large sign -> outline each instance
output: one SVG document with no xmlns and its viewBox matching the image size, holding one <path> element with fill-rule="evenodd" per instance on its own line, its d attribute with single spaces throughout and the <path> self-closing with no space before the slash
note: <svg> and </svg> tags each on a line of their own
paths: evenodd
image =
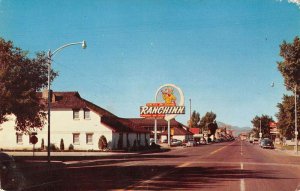
<svg viewBox="0 0 300 191">
<path fill-rule="evenodd" d="M 163 118 L 167 120 L 174 118 L 179 114 L 185 114 L 184 98 L 183 93 L 180 88 L 172 84 L 168 84 L 161 86 L 157 91 L 155 97 L 156 102 L 154 103 L 147 103 L 146 106 L 141 106 L 140 109 L 140 115 L 141 117 L 150 118 Z"/>
</svg>

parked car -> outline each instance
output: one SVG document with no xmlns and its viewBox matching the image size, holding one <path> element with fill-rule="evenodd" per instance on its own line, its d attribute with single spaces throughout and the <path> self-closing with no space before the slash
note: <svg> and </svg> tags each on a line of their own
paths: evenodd
<svg viewBox="0 0 300 191">
<path fill-rule="evenodd" d="M 187 147 L 192 147 L 196 146 L 196 142 L 193 140 L 188 140 L 186 144 Z"/>
<path fill-rule="evenodd" d="M 17 170 L 15 162 L 12 157 L 11 157 L 5 153 L 1 152 L 0 153 L 0 190 L 20 190 L 20 188 L 22 185 L 24 181 L 22 176 L 18 170 Z"/>
<path fill-rule="evenodd" d="M 263 139 L 261 142 L 261 147 L 264 148 L 274 149 L 274 145 L 272 141 L 273 140 L 267 139 Z"/>
<path fill-rule="evenodd" d="M 181 146 L 182 145 L 182 141 L 181 140 L 173 139 L 171 141 L 171 146 Z"/>
<path fill-rule="evenodd" d="M 259 144 L 260 146 L 261 148 L 263 143 L 263 142 L 271 139 L 267 138 L 264 138 L 262 139 L 261 139 Z"/>
<path fill-rule="evenodd" d="M 199 144 L 207 144 L 206 140 L 203 138 L 201 138 L 199 142 Z"/>
</svg>

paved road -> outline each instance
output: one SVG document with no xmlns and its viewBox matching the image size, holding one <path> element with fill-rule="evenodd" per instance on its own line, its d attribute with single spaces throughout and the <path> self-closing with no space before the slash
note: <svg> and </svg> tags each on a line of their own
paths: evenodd
<svg viewBox="0 0 300 191">
<path fill-rule="evenodd" d="M 178 190 L 237 191 L 294 191 L 300 183 L 300 157 L 287 155 L 279 151 L 262 149 L 257 146 L 241 141 L 235 141 L 195 147 L 175 149 L 169 152 L 152 154 L 134 155 L 121 155 L 99 158 L 95 157 L 75 159 L 64 159 L 62 163 L 53 164 L 51 173 L 56 177 L 60 177 L 42 188 L 38 187 L 33 187 L 30 189 L 39 190 L 103 190 Z"/>
</svg>

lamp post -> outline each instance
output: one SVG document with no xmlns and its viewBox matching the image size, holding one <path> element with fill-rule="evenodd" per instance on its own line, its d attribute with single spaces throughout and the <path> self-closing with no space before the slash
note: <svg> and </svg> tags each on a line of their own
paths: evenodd
<svg viewBox="0 0 300 191">
<path fill-rule="evenodd" d="M 295 150 L 297 156 L 298 154 L 298 136 L 297 121 L 297 83 L 295 86 L 294 92 L 295 108 Z"/>
<path fill-rule="evenodd" d="M 48 89 L 48 118 L 48 145 L 47 152 L 48 162 L 50 165 L 50 114 L 51 100 L 50 96 L 51 96 L 50 90 L 50 86 L 51 64 L 52 59 L 55 55 L 57 53 L 63 49 L 69 46 L 81 44 L 81 45 L 84 50 L 87 46 L 85 41 L 81 41 L 81 42 L 68 43 L 68 44 L 63 45 L 55 50 L 56 51 L 51 52 L 51 50 L 48 51 Z"/>
<path fill-rule="evenodd" d="M 190 117 L 189 122 L 190 120 L 189 124 L 189 128 L 193 127 L 192 126 L 192 125 L 191 121 L 192 123 L 191 118 L 191 114 L 192 116 L 191 111 L 191 99 L 189 99 L 190 109 L 189 107 L 190 111 Z"/>
<path fill-rule="evenodd" d="M 261 117 L 260 120 L 260 131 L 259 135 L 260 139 L 259 141 L 261 141 L 262 136 L 261 127 Z"/>
</svg>

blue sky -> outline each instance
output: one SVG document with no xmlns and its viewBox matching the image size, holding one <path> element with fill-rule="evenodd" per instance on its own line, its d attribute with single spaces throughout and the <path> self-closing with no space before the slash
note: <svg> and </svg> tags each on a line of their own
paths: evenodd
<svg viewBox="0 0 300 191">
<path fill-rule="evenodd" d="M 282 60 L 279 56 L 279 46 L 283 40 L 291 42 L 295 36 L 299 35 L 300 23 L 300 10 L 297 4 L 282 0 L 233 0 L 229 1 L 217 0 L 153 0 L 145 1 L 137 0 L 119 1 L 109 0 L 105 1 L 91 0 L 86 1 L 34 0 L 0 0 L 0 36 L 7 40 L 12 40 L 16 46 L 29 51 L 32 57 L 36 51 L 44 51 L 53 50 L 66 43 L 86 40 L 88 47 L 84 51 L 78 46 L 74 46 L 64 49 L 54 57 L 53 68 L 58 71 L 60 75 L 53 83 L 52 90 L 57 91 L 79 91 L 81 96 L 110 111 L 121 117 L 139 117 L 139 106 L 154 101 L 155 92 L 161 85 L 169 83 L 177 85 L 183 90 L 186 99 L 185 104 L 189 106 L 188 98 L 192 100 L 192 110 L 197 110 L 202 117 L 208 110 L 217 113 L 217 120 L 228 124 L 240 126 L 252 126 L 251 121 L 255 115 L 267 114 L 273 116 L 278 111 L 276 106 L 286 92 L 281 75 L 278 71 L 276 62 Z M 189 117 L 188 108 L 186 115 L 176 117 L 185 124 Z M 274 81 L 275 87 L 269 85 Z"/>
</svg>

